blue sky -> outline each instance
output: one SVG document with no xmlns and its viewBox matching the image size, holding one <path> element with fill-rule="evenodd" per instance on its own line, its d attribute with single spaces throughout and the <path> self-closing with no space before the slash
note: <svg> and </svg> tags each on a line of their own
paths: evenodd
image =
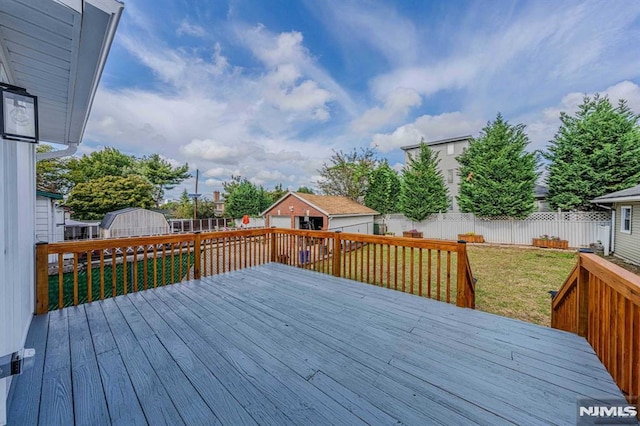
<svg viewBox="0 0 640 426">
<path fill-rule="evenodd" d="M 176 164 L 188 162 L 192 170 L 200 169 L 200 192 L 208 195 L 232 175 L 241 175 L 269 189 L 279 183 L 294 190 L 303 185 L 314 186 L 319 168 L 334 151 L 373 146 L 398 169 L 403 161 L 402 146 L 428 140 L 478 133 L 499 111 L 512 123 L 526 123 L 532 149 L 543 149 L 558 128 L 560 111 L 573 112 L 585 94 L 606 93 L 613 99 L 626 98 L 634 111 L 640 114 L 640 2 L 634 1 L 390 1 L 128 0 L 94 103 L 81 153 L 109 145 L 138 156 L 158 153 Z M 184 188 L 193 191 L 192 179 L 168 194 L 175 197 Z"/>
</svg>

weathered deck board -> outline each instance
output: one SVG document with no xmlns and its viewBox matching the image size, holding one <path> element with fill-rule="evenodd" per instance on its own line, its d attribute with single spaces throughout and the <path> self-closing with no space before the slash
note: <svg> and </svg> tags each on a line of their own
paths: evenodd
<svg viewBox="0 0 640 426">
<path fill-rule="evenodd" d="M 622 395 L 585 340 L 571 334 L 368 285 L 274 263 L 206 278 L 200 281 L 169 286 L 58 311 L 34 319 L 26 345 L 37 348 L 36 366 L 14 380 L 10 396 L 9 424 L 224 424 L 514 424 L 575 424 L 577 397 L 612 398 Z"/>
</svg>

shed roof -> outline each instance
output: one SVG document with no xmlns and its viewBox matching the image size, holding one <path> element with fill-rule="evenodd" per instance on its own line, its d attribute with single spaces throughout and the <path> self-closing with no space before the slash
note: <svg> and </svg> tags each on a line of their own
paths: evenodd
<svg viewBox="0 0 640 426">
<path fill-rule="evenodd" d="M 447 143 L 451 143 L 470 140 L 473 137 L 470 135 L 466 135 L 464 136 L 456 137 L 425 142 L 425 144 L 429 146 L 433 146 Z M 420 143 L 416 144 L 401 147 L 402 150 L 410 150 L 418 148 L 420 145 Z"/>
<path fill-rule="evenodd" d="M 61 194 L 43 191 L 37 190 L 36 192 L 36 196 L 44 197 L 47 198 L 60 200 L 63 199 L 63 195 Z"/>
<path fill-rule="evenodd" d="M 100 227 L 105 229 L 109 228 L 117 216 L 122 215 L 120 214 L 127 213 L 132 211 L 141 210 L 145 210 L 141 208 L 137 208 L 132 207 L 126 208 L 110 212 L 106 214 L 103 219 L 100 223 Z"/>
<path fill-rule="evenodd" d="M 335 196 L 321 195 L 293 192 L 288 192 L 261 214 L 265 214 L 288 196 L 293 196 L 320 211 L 328 216 L 370 215 L 377 215 L 378 212 L 352 200 L 343 196 Z"/>
<path fill-rule="evenodd" d="M 595 198 L 590 202 L 595 203 L 606 203 L 621 202 L 640 201 L 640 184 L 633 187 L 603 195 Z"/>
</svg>

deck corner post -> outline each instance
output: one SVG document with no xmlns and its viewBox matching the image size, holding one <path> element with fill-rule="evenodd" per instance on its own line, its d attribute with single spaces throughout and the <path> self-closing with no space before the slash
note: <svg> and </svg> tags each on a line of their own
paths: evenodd
<svg viewBox="0 0 640 426">
<path fill-rule="evenodd" d="M 590 274 L 588 270 L 584 265 L 584 256 L 589 255 L 584 253 L 579 253 L 579 266 L 577 288 L 577 308 L 576 312 L 577 316 L 577 334 L 582 337 L 587 337 L 588 329 L 588 320 L 589 302 L 588 298 L 589 288 L 589 276 Z"/>
<path fill-rule="evenodd" d="M 466 241 L 459 240 L 457 246 L 457 291 L 456 306 L 461 307 L 470 307 L 471 303 L 468 299 L 468 287 L 470 283 L 467 283 L 467 268 Z"/>
<path fill-rule="evenodd" d="M 341 276 L 341 259 L 342 255 L 341 244 L 341 240 L 340 235 L 341 231 L 334 231 L 333 234 L 334 244 L 333 242 L 333 247 L 332 266 L 333 274 L 336 278 Z"/>
<path fill-rule="evenodd" d="M 197 230 L 194 234 L 194 279 L 201 279 L 201 232 Z"/>
<path fill-rule="evenodd" d="M 43 314 L 48 311 L 49 299 L 48 267 L 48 242 L 37 242 L 36 247 L 35 260 L 36 264 L 35 273 L 36 271 L 35 282 L 36 289 L 35 293 L 36 299 L 35 314 Z"/>
</svg>

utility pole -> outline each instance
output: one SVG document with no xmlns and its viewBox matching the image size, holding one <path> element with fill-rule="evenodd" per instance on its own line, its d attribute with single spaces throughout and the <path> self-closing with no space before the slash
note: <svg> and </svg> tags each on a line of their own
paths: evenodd
<svg viewBox="0 0 640 426">
<path fill-rule="evenodd" d="M 195 189 L 194 204 L 194 220 L 198 219 L 197 218 L 197 214 L 198 196 L 198 185 L 199 175 L 199 171 L 197 168 L 196 173 Z"/>
</svg>

